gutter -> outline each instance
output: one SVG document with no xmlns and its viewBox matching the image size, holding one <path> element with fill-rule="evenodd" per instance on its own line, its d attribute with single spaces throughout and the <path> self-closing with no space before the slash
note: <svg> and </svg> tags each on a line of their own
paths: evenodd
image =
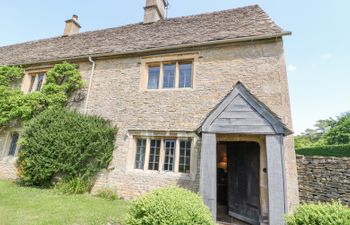
<svg viewBox="0 0 350 225">
<path fill-rule="evenodd" d="M 92 66 L 90 75 L 89 84 L 88 88 L 87 93 L 85 104 L 83 112 L 85 114 L 87 113 L 88 103 L 90 95 L 92 84 L 92 82 L 93 78 L 96 65 L 96 62 L 92 60 L 92 58 L 90 55 L 88 58 L 89 62 L 91 62 Z"/>
<path fill-rule="evenodd" d="M 122 56 L 126 56 L 134 54 L 145 54 L 153 52 L 179 49 L 199 47 L 208 46 L 212 46 L 224 44 L 229 44 L 243 42 L 252 42 L 254 41 L 278 38 L 284 36 L 288 36 L 293 33 L 286 31 L 284 32 L 278 33 L 270 35 L 262 35 L 246 37 L 236 38 L 232 39 L 218 40 L 211 41 L 199 43 L 183 44 L 176 45 L 163 47 L 153 48 L 141 50 L 128 51 L 120 53 L 116 53 L 110 52 L 101 53 L 89 56 L 88 57 L 98 58 L 101 57 Z M 34 63 L 30 63 L 14 64 L 12 65 L 27 65 L 45 63 L 52 63 L 61 61 L 72 60 L 80 60 L 85 59 L 88 55 L 82 55 L 80 56 L 63 58 L 59 58 L 54 60 L 40 61 Z"/>
</svg>

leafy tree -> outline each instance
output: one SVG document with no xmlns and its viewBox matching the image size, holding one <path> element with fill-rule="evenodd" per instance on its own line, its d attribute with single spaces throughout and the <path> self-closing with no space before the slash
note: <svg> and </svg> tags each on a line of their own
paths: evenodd
<svg viewBox="0 0 350 225">
<path fill-rule="evenodd" d="M 350 112 L 348 112 L 340 116 L 334 126 L 326 133 L 325 138 L 327 144 L 329 145 L 333 145 L 346 144 L 350 143 Z"/>
</svg>

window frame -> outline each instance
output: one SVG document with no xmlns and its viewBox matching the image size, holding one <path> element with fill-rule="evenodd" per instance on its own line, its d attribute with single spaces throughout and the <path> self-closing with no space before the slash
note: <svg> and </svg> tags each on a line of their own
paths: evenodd
<svg viewBox="0 0 350 225">
<path fill-rule="evenodd" d="M 190 140 L 180 140 L 179 143 L 179 156 L 178 171 L 181 173 L 190 173 L 191 169 L 191 164 L 192 146 L 192 141 Z M 190 146 L 189 147 L 185 145 L 185 149 L 183 158 L 184 162 L 182 164 L 181 161 L 181 156 L 182 158 L 181 149 L 181 143 L 184 142 L 189 143 Z M 181 166 L 183 170 L 185 167 L 185 171 L 181 171 Z M 188 165 L 187 164 L 187 158 L 189 161 Z M 188 169 L 186 171 L 186 167 L 188 166 Z M 187 154 L 189 151 L 189 157 Z"/>
<path fill-rule="evenodd" d="M 31 72 L 27 73 L 27 79 L 23 81 L 23 88 L 22 88 L 25 93 L 27 93 L 40 92 L 42 89 L 46 81 L 47 73 L 47 71 L 39 71 L 35 72 Z M 39 87 L 39 77 L 42 76 L 42 79 Z"/>
<path fill-rule="evenodd" d="M 158 171 L 160 170 L 161 166 L 160 162 L 161 160 L 161 154 L 162 140 L 160 139 L 150 139 L 150 145 L 149 150 L 148 163 L 147 170 Z M 158 156 L 158 162 L 156 162 L 156 160 L 157 154 L 151 154 L 152 146 L 152 141 L 157 142 L 159 143 Z M 153 159 L 151 162 L 151 155 L 153 155 Z M 157 164 L 157 169 L 155 169 L 155 165 Z M 150 167 L 152 162 L 152 170 Z"/>
<path fill-rule="evenodd" d="M 153 56 L 148 56 L 141 58 L 141 68 L 140 87 L 140 91 L 148 91 L 146 92 L 152 91 L 188 91 L 192 90 L 196 88 L 196 84 L 195 80 L 196 74 L 196 66 L 199 59 L 199 52 L 187 52 L 185 53 L 177 54 L 173 54 Z M 163 69 L 163 64 L 172 64 L 170 63 L 176 64 L 175 73 L 175 83 L 173 88 L 164 88 L 163 81 L 164 76 Z M 180 64 L 191 64 L 191 87 L 180 87 Z M 157 64 L 160 68 L 160 76 L 157 89 L 152 89 L 148 88 L 149 78 L 149 68 Z"/>
<path fill-rule="evenodd" d="M 148 136 L 132 135 L 132 139 L 134 144 L 130 145 L 133 149 L 132 157 L 129 165 L 132 165 L 131 169 L 136 171 L 141 170 L 153 173 L 155 172 L 160 173 L 172 174 L 187 175 L 192 177 L 196 172 L 192 167 L 196 168 L 195 167 L 196 162 L 194 150 L 195 142 L 197 139 L 197 137 L 192 135 L 184 136 L 162 136 L 164 135 L 158 136 Z M 189 158 L 190 162 L 189 166 L 189 170 L 185 172 L 181 172 L 179 169 L 180 165 L 179 166 L 180 150 L 180 141 L 190 141 L 190 154 Z M 147 140 L 146 141 L 145 158 L 143 168 L 139 169 L 135 167 L 136 163 L 137 147 L 137 141 L 141 139 Z M 166 170 L 164 166 L 166 162 L 165 163 L 166 155 L 166 141 L 173 141 L 175 146 L 174 149 L 172 163 L 172 170 Z M 153 162 L 151 158 L 152 156 L 151 151 L 152 141 L 157 141 L 160 145 L 159 150 L 158 169 L 154 166 L 150 167 Z"/>
<path fill-rule="evenodd" d="M 141 170 L 144 169 L 145 166 L 147 146 L 147 139 L 142 138 L 138 138 L 137 140 L 136 138 L 136 149 L 135 153 L 134 168 L 137 169 Z M 139 141 L 144 142 L 144 145 L 140 145 L 144 148 L 143 150 L 143 154 L 140 154 L 140 157 L 142 156 L 143 160 L 142 161 L 141 167 L 139 164 L 140 164 L 140 158 L 138 160 L 137 157 L 139 148 L 138 143 Z"/>
<path fill-rule="evenodd" d="M 18 143 L 20 136 L 19 132 L 16 131 L 10 132 L 10 136 L 8 148 L 8 154 L 6 154 L 10 157 L 13 157 L 17 154 L 18 146 L 19 148 Z M 16 135 L 16 139 L 14 142 L 14 138 L 15 136 L 13 135 Z"/>
</svg>

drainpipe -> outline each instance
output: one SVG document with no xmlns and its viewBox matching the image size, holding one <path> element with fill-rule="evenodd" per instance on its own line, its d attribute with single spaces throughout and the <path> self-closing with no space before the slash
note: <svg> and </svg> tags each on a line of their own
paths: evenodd
<svg viewBox="0 0 350 225">
<path fill-rule="evenodd" d="M 91 88 L 94 74 L 95 69 L 96 65 L 96 63 L 97 62 L 93 61 L 91 56 L 90 55 L 88 59 L 90 63 L 91 61 L 92 66 L 90 75 L 89 84 L 88 88 L 87 93 L 85 104 L 84 111 L 83 111 L 85 115 L 87 113 L 88 103 L 90 95 Z"/>
</svg>

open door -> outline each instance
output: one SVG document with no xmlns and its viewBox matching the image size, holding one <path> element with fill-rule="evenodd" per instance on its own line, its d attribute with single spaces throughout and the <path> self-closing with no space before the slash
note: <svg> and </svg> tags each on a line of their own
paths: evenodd
<svg viewBox="0 0 350 225">
<path fill-rule="evenodd" d="M 228 165 L 228 211 L 229 215 L 240 220 L 253 224 L 259 224 L 260 206 L 259 164 L 259 144 L 252 142 L 232 142 L 227 145 Z"/>
</svg>

